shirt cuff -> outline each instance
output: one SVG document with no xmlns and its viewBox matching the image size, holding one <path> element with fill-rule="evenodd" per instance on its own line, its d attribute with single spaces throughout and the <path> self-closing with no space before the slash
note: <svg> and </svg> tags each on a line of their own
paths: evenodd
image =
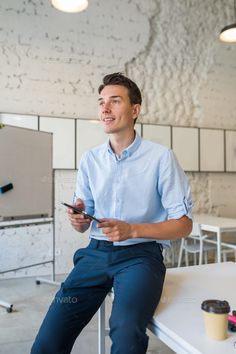
<svg viewBox="0 0 236 354">
<path fill-rule="evenodd" d="M 191 219 L 193 218 L 192 215 L 192 204 L 188 202 L 186 198 L 184 198 L 182 203 L 177 204 L 175 207 L 167 210 L 168 214 L 168 220 L 171 219 L 178 219 L 182 217 L 182 216 L 186 216 Z"/>
</svg>

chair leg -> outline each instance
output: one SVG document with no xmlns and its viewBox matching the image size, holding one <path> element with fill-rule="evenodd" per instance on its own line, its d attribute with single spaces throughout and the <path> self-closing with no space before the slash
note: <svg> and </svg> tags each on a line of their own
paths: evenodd
<svg viewBox="0 0 236 354">
<path fill-rule="evenodd" d="M 208 264 L 208 253 L 206 250 L 204 253 L 204 263 L 207 264 Z"/>
<path fill-rule="evenodd" d="M 227 256 L 228 252 L 227 251 L 223 251 L 222 254 L 222 258 L 223 262 L 227 262 Z M 234 252 L 234 253 L 235 263 L 236 261 L 236 252 Z M 232 251 L 233 253 L 233 250 Z"/>
<path fill-rule="evenodd" d="M 171 252 L 172 266 L 173 268 L 175 265 L 175 249 L 173 248 L 171 248 Z"/>
<path fill-rule="evenodd" d="M 106 333 L 105 324 L 105 299 L 98 311 L 98 354 L 105 354 L 105 331 Z"/>
<path fill-rule="evenodd" d="M 195 266 L 197 263 L 197 256 L 195 252 L 193 255 L 194 263 Z"/>
<path fill-rule="evenodd" d="M 178 265 L 176 266 L 180 267 L 181 265 L 182 259 L 183 249 L 181 246 L 180 249 L 178 260 Z"/>
<path fill-rule="evenodd" d="M 194 265 L 198 264 L 197 263 L 197 254 L 195 253 L 194 252 L 193 257 Z M 196 244 L 196 240 L 195 239 L 193 243 L 194 243 L 195 246 Z"/>
<path fill-rule="evenodd" d="M 183 253 L 184 247 L 184 241 L 185 243 L 184 239 L 181 239 L 180 249 L 179 252 L 178 263 L 178 267 L 179 267 L 181 266 Z"/>
<path fill-rule="evenodd" d="M 185 248 L 185 262 L 186 266 L 189 266 L 189 262 L 188 253 Z"/>
<path fill-rule="evenodd" d="M 199 254 L 199 265 L 201 265 L 202 264 L 203 252 L 200 251 Z"/>
</svg>

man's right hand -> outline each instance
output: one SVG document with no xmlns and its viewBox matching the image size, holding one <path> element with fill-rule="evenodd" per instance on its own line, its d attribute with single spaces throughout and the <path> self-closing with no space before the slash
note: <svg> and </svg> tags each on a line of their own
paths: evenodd
<svg viewBox="0 0 236 354">
<path fill-rule="evenodd" d="M 89 227 L 91 222 L 91 219 L 87 218 L 85 215 L 81 214 L 74 213 L 74 211 L 70 208 L 68 208 L 67 211 L 68 217 L 70 221 L 71 224 L 75 230 L 82 233 L 86 231 Z M 75 206 L 83 210 L 85 210 L 85 205 L 82 199 L 78 198 L 74 204 L 74 206 Z"/>
</svg>

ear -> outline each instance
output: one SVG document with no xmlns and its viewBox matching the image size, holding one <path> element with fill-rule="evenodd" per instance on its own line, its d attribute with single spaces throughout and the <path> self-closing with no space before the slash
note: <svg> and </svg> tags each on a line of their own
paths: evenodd
<svg viewBox="0 0 236 354">
<path fill-rule="evenodd" d="M 135 119 L 139 116 L 141 109 L 141 105 L 139 104 L 134 104 L 133 107 L 133 119 Z"/>
</svg>

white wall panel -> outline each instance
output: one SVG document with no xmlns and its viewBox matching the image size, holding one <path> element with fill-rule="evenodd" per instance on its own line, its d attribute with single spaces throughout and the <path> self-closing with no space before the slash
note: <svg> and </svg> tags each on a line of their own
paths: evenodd
<svg viewBox="0 0 236 354">
<path fill-rule="evenodd" d="M 172 134 L 173 150 L 177 157 L 180 164 L 185 171 L 199 171 L 199 158 L 198 135 L 198 128 L 176 127 L 172 127 Z"/>
<path fill-rule="evenodd" d="M 143 136 L 144 138 L 163 145 L 169 148 L 171 147 L 171 128 L 170 126 L 166 126 L 147 124 L 143 124 Z"/>
<path fill-rule="evenodd" d="M 200 171 L 215 171 L 221 172 L 219 171 L 224 171 L 224 131 L 215 129 L 200 129 Z"/>
<path fill-rule="evenodd" d="M 232 172 L 236 172 L 236 131 L 226 131 L 226 171 Z"/>
<path fill-rule="evenodd" d="M 76 124 L 77 124 L 76 133 L 76 145 L 77 149 L 76 160 L 76 166 L 78 169 L 80 159 L 83 153 L 88 150 L 105 142 L 108 140 L 108 136 L 104 132 L 99 120 L 81 120 L 77 119 Z"/>
<path fill-rule="evenodd" d="M 69 119 L 46 117 L 40 117 L 40 130 L 53 133 L 53 169 L 74 169 L 75 167 L 75 119 Z"/>
</svg>

